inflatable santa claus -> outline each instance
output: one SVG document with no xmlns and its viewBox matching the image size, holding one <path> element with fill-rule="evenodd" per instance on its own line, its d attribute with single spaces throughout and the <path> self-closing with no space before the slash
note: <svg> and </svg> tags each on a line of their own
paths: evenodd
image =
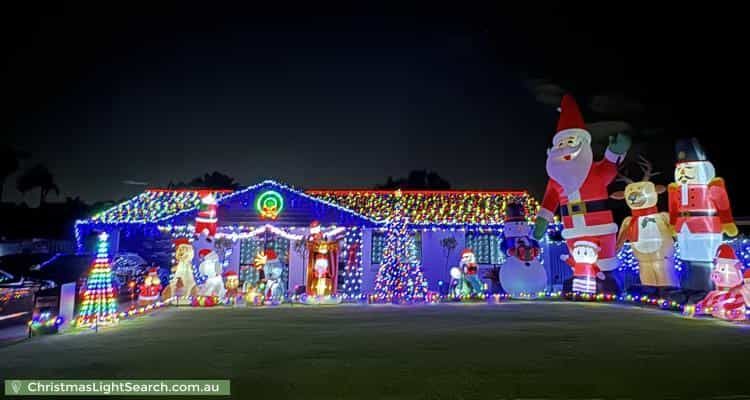
<svg viewBox="0 0 750 400">
<path fill-rule="evenodd" d="M 712 262 L 718 248 L 722 242 L 722 233 L 735 237 L 738 232 L 732 216 L 730 205 L 723 179 L 715 177 L 715 168 L 708 159 L 696 138 L 677 141 L 676 145 L 677 159 L 675 171 L 675 182 L 668 187 L 670 223 L 676 234 L 681 258 L 685 263 L 681 278 L 682 295 L 687 298 L 675 299 L 680 302 L 686 300 L 692 303 L 700 299 L 713 288 L 711 278 Z"/>
<path fill-rule="evenodd" d="M 603 159 L 594 163 L 590 134 L 585 128 L 584 120 L 574 99 L 569 95 L 565 95 L 562 100 L 556 134 L 553 139 L 553 147 L 548 150 L 546 169 L 550 178 L 535 222 L 534 237 L 538 240 L 544 236 L 548 223 L 553 220 L 554 213 L 559 205 L 564 229 L 561 234 L 567 242 L 569 249 L 573 249 L 575 241 L 594 241 L 599 243 L 598 264 L 607 278 L 601 283 L 601 290 L 607 292 L 619 292 L 619 286 L 612 273 L 617 267 L 616 252 L 616 236 L 618 228 L 614 222 L 612 213 L 607 204 L 608 194 L 607 187 L 617 175 L 617 165 L 625 156 L 631 144 L 630 138 L 622 133 L 611 139 Z"/>
<path fill-rule="evenodd" d="M 158 300 L 162 287 L 160 279 L 158 275 L 158 268 L 153 267 L 149 269 L 143 281 L 139 287 L 138 306 L 144 306 L 153 303 Z"/>
<path fill-rule="evenodd" d="M 204 234 L 209 237 L 213 237 L 216 233 L 217 225 L 218 221 L 217 216 L 217 208 L 218 208 L 216 199 L 212 193 L 202 191 L 198 193 L 201 197 L 201 201 L 198 212 L 195 219 L 195 233 L 200 236 Z"/>
</svg>

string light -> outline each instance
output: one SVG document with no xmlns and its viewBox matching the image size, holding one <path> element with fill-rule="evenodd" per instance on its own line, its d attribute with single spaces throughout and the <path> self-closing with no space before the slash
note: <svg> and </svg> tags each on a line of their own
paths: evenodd
<svg viewBox="0 0 750 400">
<path fill-rule="evenodd" d="M 354 300 L 360 297 L 363 272 L 362 259 L 362 236 L 363 228 L 352 227 L 346 230 L 344 241 L 346 250 L 346 261 L 343 267 L 338 268 L 342 271 L 344 300 Z"/>
<path fill-rule="evenodd" d="M 86 283 L 86 288 L 83 294 L 82 302 L 76 323 L 77 326 L 107 325 L 117 322 L 117 299 L 112 286 L 112 276 L 110 263 L 108 255 L 108 234 L 104 232 L 99 235 L 99 240 L 97 248 L 97 255 L 94 261 Z"/>
<path fill-rule="evenodd" d="M 412 239 L 407 228 L 409 218 L 404 213 L 404 206 L 401 200 L 400 191 L 396 191 L 395 196 L 391 197 L 393 213 L 389 216 L 389 220 L 386 225 L 385 242 L 381 265 L 377 274 L 373 299 L 380 302 L 402 302 L 425 301 L 427 292 L 427 284 L 419 264 L 414 262 L 409 255 L 409 243 Z"/>
<path fill-rule="evenodd" d="M 537 201 L 526 192 L 439 191 L 402 191 L 401 195 L 404 209 L 410 223 L 417 225 L 464 225 L 468 224 L 489 226 L 503 224 L 506 203 L 516 201 L 524 204 L 530 222 L 538 209 Z M 340 190 L 311 190 L 306 193 L 326 201 L 338 204 L 380 222 L 387 222 L 394 213 L 393 207 L 394 191 Z"/>
</svg>

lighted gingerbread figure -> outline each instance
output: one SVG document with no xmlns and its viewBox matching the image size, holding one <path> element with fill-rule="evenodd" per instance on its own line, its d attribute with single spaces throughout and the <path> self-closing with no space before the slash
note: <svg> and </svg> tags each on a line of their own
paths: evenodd
<svg viewBox="0 0 750 400">
<path fill-rule="evenodd" d="M 616 236 L 618 228 L 614 222 L 613 215 L 607 204 L 608 194 L 607 187 L 617 176 L 617 165 L 625 156 L 631 144 L 630 138 L 622 133 L 611 139 L 602 160 L 594 162 L 590 133 L 586 130 L 583 118 L 575 101 L 570 95 L 565 95 L 562 100 L 556 134 L 553 139 L 553 146 L 548 152 L 546 167 L 549 179 L 540 210 L 537 215 L 534 230 L 534 237 L 539 241 L 544 235 L 549 222 L 553 220 L 554 213 L 559 205 L 564 227 L 562 235 L 567 242 L 569 249 L 573 249 L 576 241 L 597 240 L 599 243 L 598 262 L 601 269 L 606 272 L 606 281 L 602 281 L 602 289 L 608 292 L 619 292 L 619 286 L 611 271 L 617 269 L 616 250 Z"/>
<path fill-rule="evenodd" d="M 667 188 L 662 185 L 656 185 L 649 179 L 655 175 L 651 163 L 641 157 L 640 163 L 644 174 L 643 178 L 637 182 L 624 175 L 620 174 L 620 178 L 628 184 L 624 190 L 613 193 L 611 197 L 618 200 L 624 200 L 630 209 L 632 216 L 627 217 L 623 220 L 618 237 L 617 249 L 619 249 L 627 242 L 631 243 L 634 257 L 638 260 L 641 285 L 660 288 L 662 289 L 679 287 L 679 279 L 673 264 L 674 246 L 668 212 L 659 212 L 657 207 L 658 195 L 665 192 Z"/>
<path fill-rule="evenodd" d="M 197 288 L 193 273 L 193 266 L 194 250 L 190 241 L 185 238 L 181 238 L 174 241 L 175 247 L 175 254 L 176 264 L 172 269 L 173 273 L 169 284 L 165 289 L 162 297 L 166 299 L 173 296 L 180 297 L 195 296 L 197 293 Z"/>
<path fill-rule="evenodd" d="M 677 161 L 675 172 L 675 183 L 670 184 L 668 189 L 670 222 L 676 235 L 680 253 L 680 259 L 684 261 L 685 267 L 682 272 L 680 285 L 682 289 L 681 297 L 676 301 L 695 303 L 714 287 L 711 278 L 712 262 L 718 248 L 722 242 L 722 234 L 736 236 L 738 231 L 733 218 L 723 179 L 715 177 L 715 170 L 696 138 L 678 141 L 676 145 Z"/>
<path fill-rule="evenodd" d="M 716 289 L 708 293 L 706 297 L 696 305 L 696 309 L 703 313 L 708 313 L 717 318 L 734 321 L 744 321 L 746 318 L 746 306 L 743 286 L 744 286 L 743 276 L 740 263 L 732 247 L 726 244 L 722 244 L 719 248 L 714 264 L 714 268 L 711 274 L 711 279 L 716 286 Z"/>
<path fill-rule="evenodd" d="M 595 238 L 591 240 L 579 240 L 575 242 L 571 250 L 570 255 L 561 255 L 560 258 L 568 263 L 573 270 L 573 276 L 572 291 L 576 292 L 593 294 L 597 292 L 597 278 L 601 280 L 605 278 L 598 265 L 598 255 L 601 250 Z"/>
<path fill-rule="evenodd" d="M 138 306 L 143 306 L 151 304 L 158 300 L 162 287 L 157 268 L 154 267 L 149 269 L 143 281 L 139 286 Z"/>
<path fill-rule="evenodd" d="M 235 304 L 236 301 L 239 294 L 239 285 L 240 285 L 238 273 L 234 271 L 227 271 L 224 275 L 225 283 L 224 281 L 224 286 L 226 290 L 225 295 L 230 304 Z"/>
</svg>

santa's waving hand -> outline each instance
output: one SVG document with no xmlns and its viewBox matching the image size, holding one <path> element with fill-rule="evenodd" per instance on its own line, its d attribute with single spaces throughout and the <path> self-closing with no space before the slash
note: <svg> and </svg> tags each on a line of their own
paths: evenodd
<svg viewBox="0 0 750 400">
<path fill-rule="evenodd" d="M 568 242 L 570 247 L 575 240 L 595 240 L 600 243 L 599 266 L 603 271 L 610 271 L 616 268 L 615 251 L 617 226 L 614 222 L 612 213 L 607 206 L 608 193 L 607 187 L 617 175 L 617 164 L 623 159 L 631 144 L 630 138 L 622 133 L 611 139 L 602 160 L 594 162 L 590 134 L 585 128 L 584 120 L 576 103 L 572 96 L 566 94 L 562 100 L 556 134 L 553 139 L 553 147 L 548 150 L 546 169 L 550 178 L 542 202 L 541 209 L 537 215 L 534 230 L 534 237 L 541 240 L 559 205 L 564 227 L 562 235 Z"/>
</svg>

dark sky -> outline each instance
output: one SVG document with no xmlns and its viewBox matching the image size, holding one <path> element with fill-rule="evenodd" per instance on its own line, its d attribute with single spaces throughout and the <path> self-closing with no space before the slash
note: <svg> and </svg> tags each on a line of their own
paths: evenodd
<svg viewBox="0 0 750 400">
<path fill-rule="evenodd" d="M 247 185 L 269 176 L 303 188 L 365 188 L 417 168 L 436 170 L 458 188 L 527 188 L 539 195 L 545 184 L 544 153 L 554 133 L 557 100 L 564 89 L 579 99 L 594 136 L 602 143 L 608 134 L 626 128 L 635 135 L 634 153 L 646 154 L 664 173 L 661 182 L 671 181 L 674 138 L 693 135 L 702 140 L 735 199 L 735 208 L 745 210 L 738 200 L 744 139 L 732 140 L 730 135 L 746 131 L 736 120 L 744 105 L 733 100 L 746 76 L 739 59 L 745 55 L 741 25 L 732 10 L 628 8 L 574 9 L 567 7 L 436 9 L 366 9 L 304 10 L 210 9 L 175 4 L 158 9 L 98 9 L 76 6 L 11 11 L 3 16 L 5 116 L 1 123 L 12 144 L 34 155 L 24 166 L 41 161 L 51 168 L 64 196 L 80 195 L 85 201 L 116 199 L 139 192 L 144 188 L 123 183 L 126 179 L 160 186 L 218 169 Z M 19 201 L 12 176 L 6 186 L 6 197 Z"/>
</svg>

